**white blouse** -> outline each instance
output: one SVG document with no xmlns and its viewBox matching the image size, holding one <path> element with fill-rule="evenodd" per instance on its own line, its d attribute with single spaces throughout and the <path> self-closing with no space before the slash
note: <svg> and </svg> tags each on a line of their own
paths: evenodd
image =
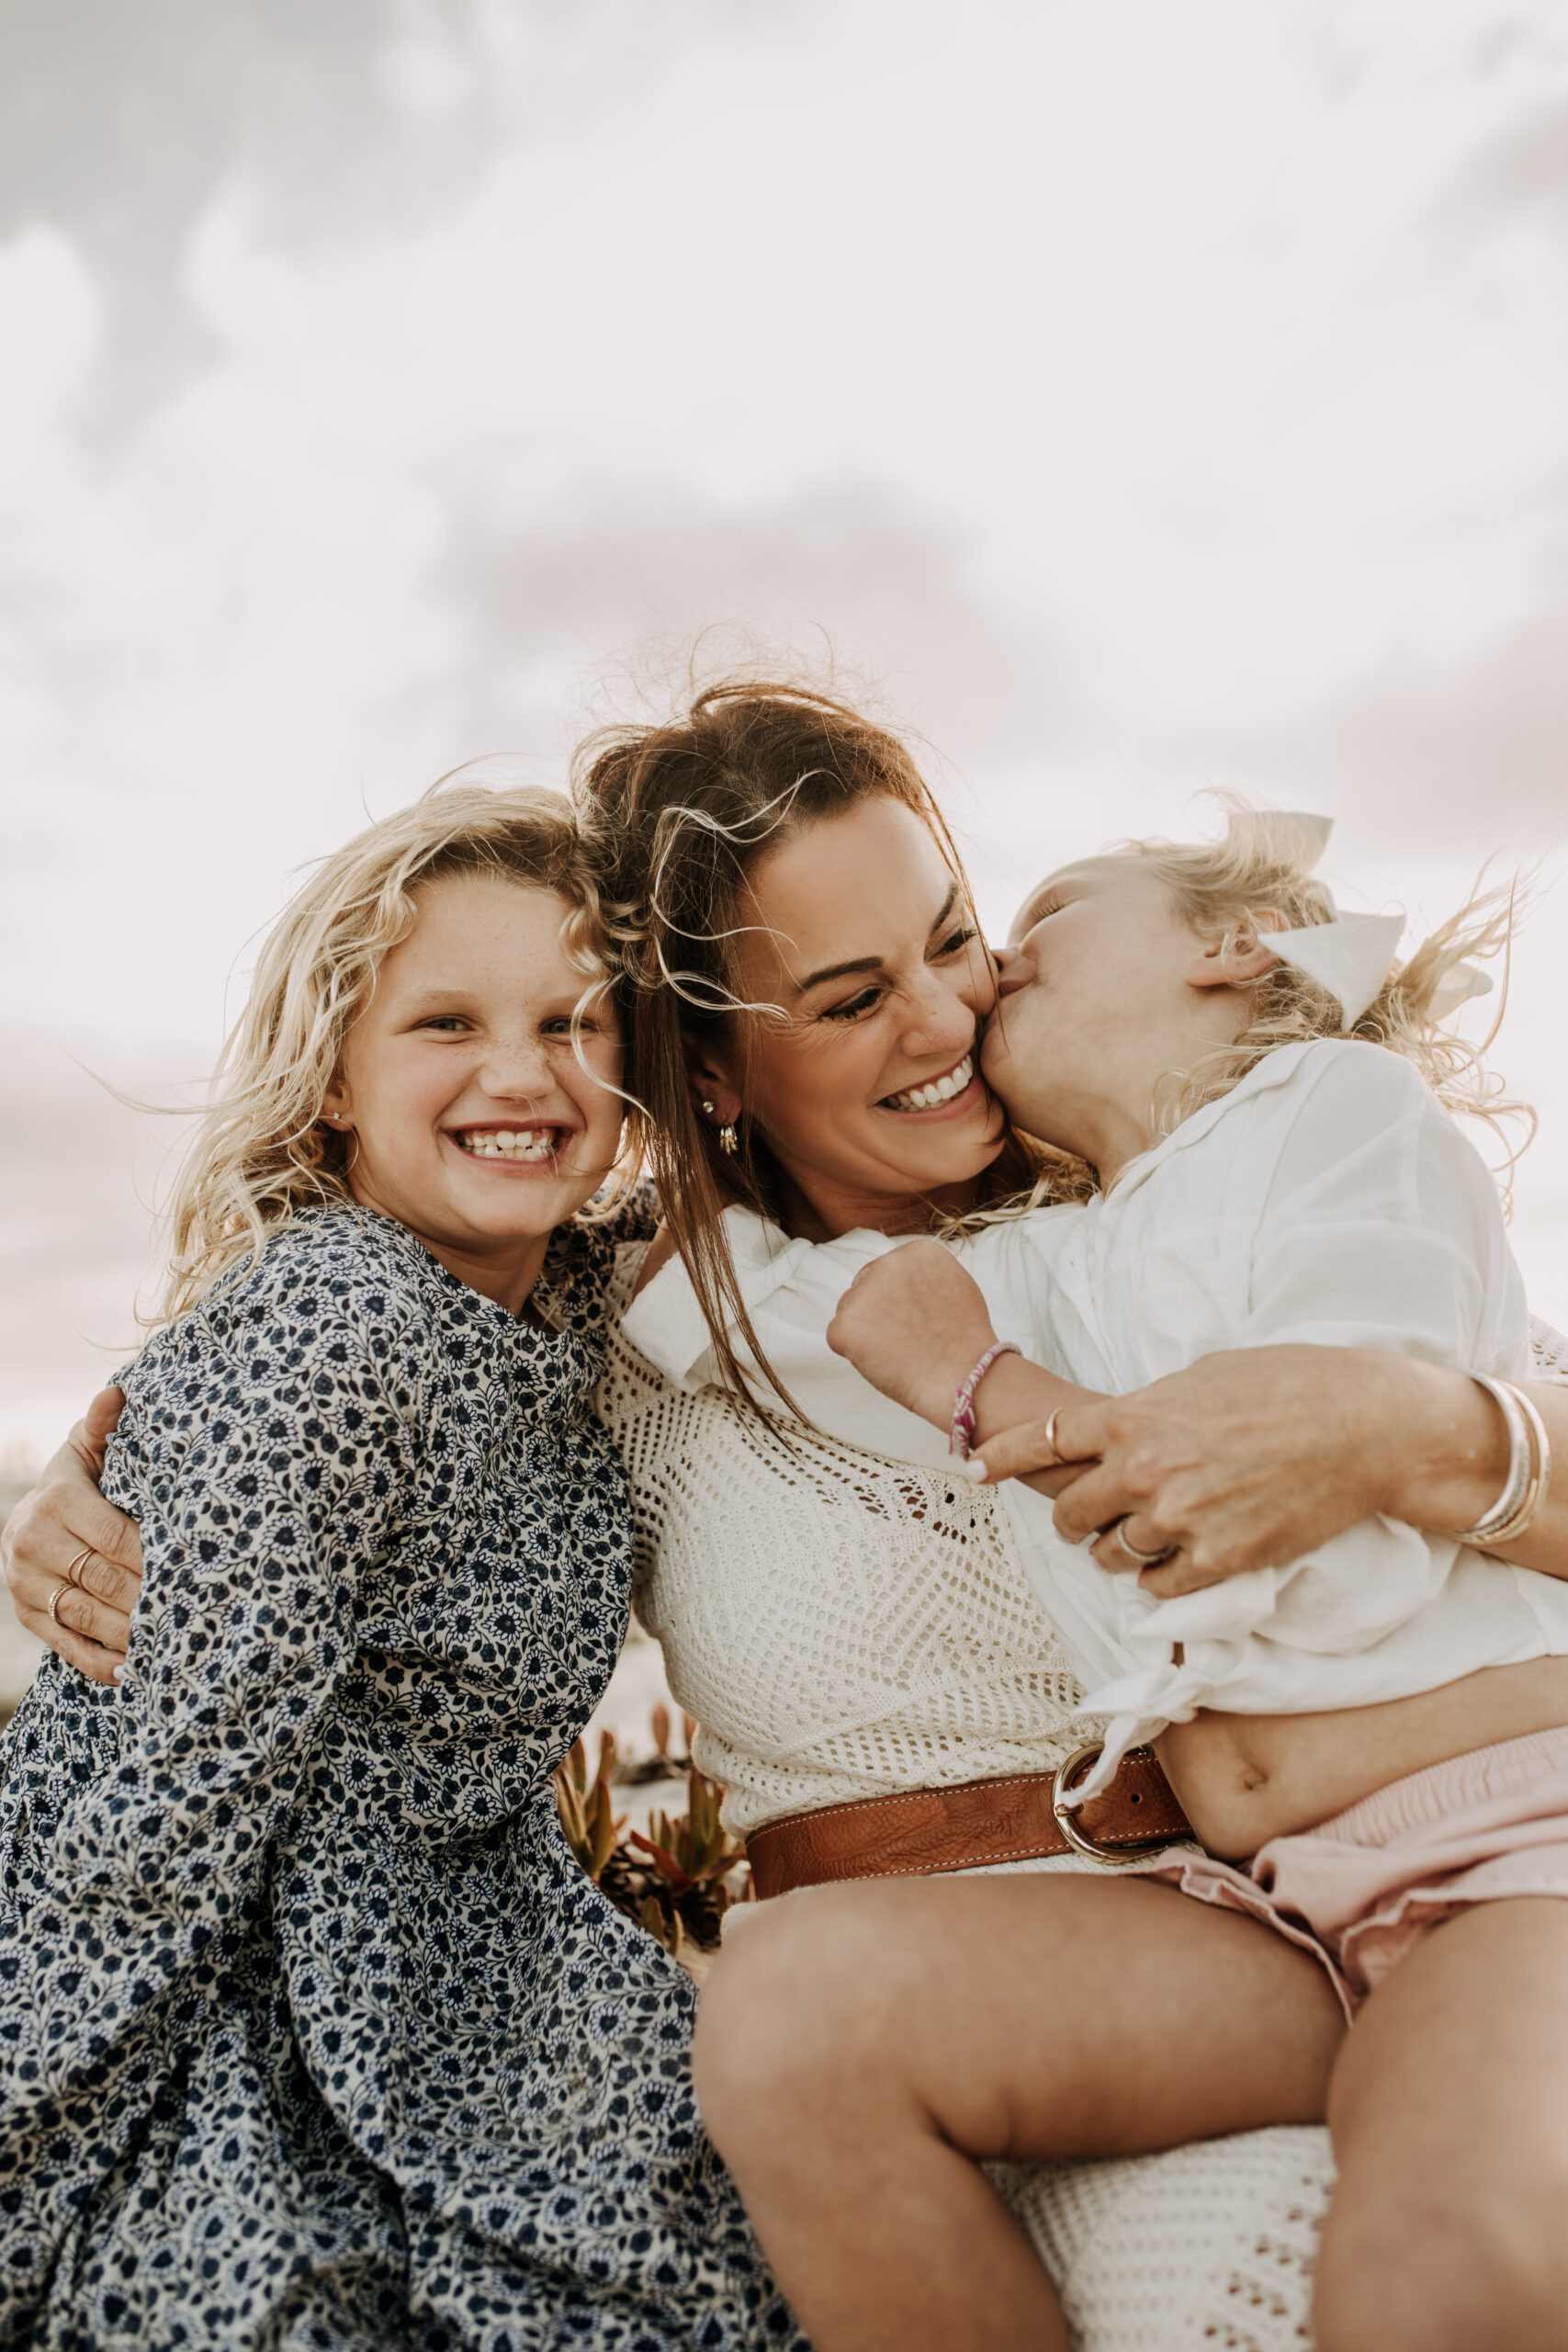
<svg viewBox="0 0 1568 2352">
<path fill-rule="evenodd" d="M 1280 1050 L 1126 1170 L 1109 1195 L 991 1225 L 953 1245 L 985 1293 L 997 1332 L 1066 1379 L 1113 1394 L 1129 1392 L 1218 1350 L 1292 1341 L 1382 1348 L 1499 1377 L 1530 1376 L 1529 1315 L 1491 1175 L 1408 1061 L 1358 1041 L 1320 1041 Z M 1365 1521 L 1297 1561 L 1163 1601 L 1055 1536 L 1049 1500 L 1013 1481 L 1004 1490 L 1026 1571 L 1089 1691 L 1085 1710 L 1113 1716 L 1101 1763 L 1084 1791 L 1104 1784 L 1125 1748 L 1202 1708 L 1266 1713 L 1317 1712 L 1405 1696 L 1490 1666 L 1568 1651 L 1568 1583 L 1487 1560 L 1454 1541 L 1382 1518 Z M 872 1452 L 933 1464 L 946 1458 L 945 1436 L 874 1391 L 825 1345 L 826 1326 L 854 1272 L 898 1241 L 861 1230 L 823 1245 L 792 1240 L 746 1211 L 726 1214 L 742 1296 L 779 1381 L 819 1430 Z M 684 1268 L 671 1261 L 631 1306 L 624 1329 L 635 1346 L 689 1390 L 717 1383 L 713 1351 Z"/>
</svg>

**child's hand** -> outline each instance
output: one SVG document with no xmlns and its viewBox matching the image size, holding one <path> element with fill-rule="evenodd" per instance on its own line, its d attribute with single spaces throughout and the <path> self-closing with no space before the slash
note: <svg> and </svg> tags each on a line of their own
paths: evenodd
<svg viewBox="0 0 1568 2352">
<path fill-rule="evenodd" d="M 981 1288 L 945 1247 L 931 1239 L 917 1239 L 886 1254 L 864 1268 L 840 1300 L 827 1334 L 829 1348 L 847 1359 L 875 1388 L 942 1429 L 951 1426 L 954 1392 L 996 1338 Z"/>
</svg>

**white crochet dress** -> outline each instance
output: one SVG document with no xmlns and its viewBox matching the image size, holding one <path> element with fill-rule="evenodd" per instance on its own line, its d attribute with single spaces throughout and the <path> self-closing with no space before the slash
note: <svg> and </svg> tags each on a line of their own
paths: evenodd
<svg viewBox="0 0 1568 2352">
<path fill-rule="evenodd" d="M 740 1835 L 779 1815 L 879 1793 L 1054 1767 L 1082 1737 L 1067 1726 L 1077 1687 L 1022 1572 L 997 1495 L 919 1465 L 898 1464 L 802 1431 L 787 1453 L 716 1390 L 684 1393 L 617 1336 L 597 1400 L 630 1470 L 638 1532 L 637 1614 L 661 1643 L 671 1691 L 698 1723 L 696 1761 L 727 1788 L 726 1820 Z M 1283 2352 L 1308 2344 L 1312 2262 L 1334 2175 L 1325 2132 L 1279 2128 L 1133 2160 L 992 2168 L 1055 2281 L 1081 2352 Z M 621 1302 L 628 1295 L 642 1251 L 622 1253 Z M 1076 1858 L 1018 1868 L 1096 1868 Z"/>
</svg>

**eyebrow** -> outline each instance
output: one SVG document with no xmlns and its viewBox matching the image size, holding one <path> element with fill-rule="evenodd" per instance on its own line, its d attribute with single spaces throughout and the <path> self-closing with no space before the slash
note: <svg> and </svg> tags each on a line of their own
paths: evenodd
<svg viewBox="0 0 1568 2352">
<path fill-rule="evenodd" d="M 820 968 L 797 983 L 795 992 L 798 997 L 818 985 L 836 978 L 874 971 L 883 967 L 885 959 L 878 956 L 867 956 Z M 931 927 L 931 934 L 934 934 L 948 918 L 958 896 L 959 885 L 954 877 Z"/>
</svg>

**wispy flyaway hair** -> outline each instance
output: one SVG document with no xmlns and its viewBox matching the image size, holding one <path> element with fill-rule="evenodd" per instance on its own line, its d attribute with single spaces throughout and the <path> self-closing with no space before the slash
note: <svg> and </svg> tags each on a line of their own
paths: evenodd
<svg viewBox="0 0 1568 2352">
<path fill-rule="evenodd" d="M 764 1361 L 739 1293 L 721 1218 L 737 1203 L 777 1221 L 784 1211 L 780 1171 L 746 1104 L 749 1050 L 773 1009 L 746 1003 L 740 976 L 747 877 L 767 854 L 803 831 L 879 797 L 903 805 L 927 828 L 954 876 L 964 881 L 958 852 L 909 748 L 895 734 L 837 697 L 807 684 L 740 676 L 709 684 L 670 724 L 610 729 L 581 748 L 574 779 L 586 836 L 599 846 L 605 923 L 627 999 L 630 1031 L 628 1091 L 647 1114 L 649 1155 L 665 1216 L 696 1291 L 727 1385 L 742 1398 L 756 1401 L 728 1337 L 738 1329 L 760 1363 Z M 740 1043 L 743 1103 L 733 1156 L 721 1151 L 716 1128 L 697 1113 L 689 1071 L 693 1050 L 721 1034 Z M 1037 1178 L 1052 1155 L 1011 1134 L 987 1181 L 999 1197 Z"/>
<path fill-rule="evenodd" d="M 574 911 L 566 934 L 567 952 L 583 974 L 585 993 L 604 985 L 596 889 L 583 861 L 570 807 L 560 795 L 538 789 L 495 790 L 460 780 L 439 783 L 409 808 L 373 826 L 316 866 L 264 941 L 244 1011 L 226 1042 L 212 1080 L 213 1098 L 187 1148 L 166 1210 L 171 1246 L 167 1287 L 155 1320 L 172 1320 L 241 1259 L 253 1254 L 303 1205 L 348 1200 L 348 1139 L 322 1124 L 322 1109 L 350 1028 L 370 1000 L 383 958 L 411 932 L 420 888 L 451 875 L 489 875 L 565 897 Z"/>
<path fill-rule="evenodd" d="M 1340 1002 L 1327 989 L 1286 961 L 1277 962 L 1255 986 L 1252 1015 L 1233 1045 L 1205 1055 L 1188 1074 L 1167 1116 L 1172 1125 L 1227 1092 L 1268 1053 L 1290 1043 L 1344 1035 L 1384 1046 L 1413 1061 L 1449 1111 L 1498 1124 L 1508 1117 L 1534 1118 L 1525 1105 L 1509 1100 L 1484 1061 L 1505 1004 L 1506 962 L 1521 894 L 1517 880 L 1488 888 L 1483 875 L 1469 900 L 1392 969 L 1373 1001 L 1346 1030 Z M 1257 910 L 1275 910 L 1292 930 L 1335 922 L 1334 897 L 1312 871 L 1322 853 L 1325 829 L 1291 813 L 1258 809 L 1237 795 L 1213 795 L 1226 814 L 1224 831 L 1215 841 L 1187 844 L 1156 839 L 1124 841 L 1111 854 L 1137 860 L 1167 887 L 1175 906 L 1194 933 L 1217 942 L 1231 943 L 1247 931 Z M 1460 972 L 1500 955 L 1505 958 L 1505 981 L 1488 1035 L 1478 1045 L 1462 1038 L 1445 1022 L 1466 992 Z"/>
</svg>

